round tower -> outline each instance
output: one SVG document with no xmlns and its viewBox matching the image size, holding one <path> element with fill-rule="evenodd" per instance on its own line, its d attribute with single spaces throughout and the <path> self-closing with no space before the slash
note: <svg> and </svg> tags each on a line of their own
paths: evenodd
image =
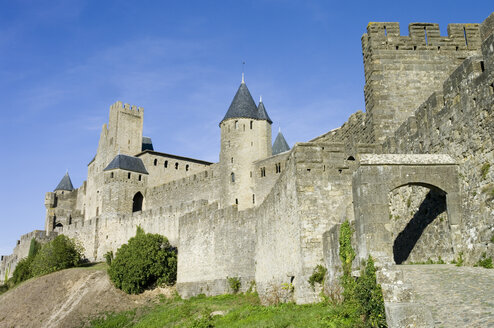
<svg viewBox="0 0 494 328">
<path fill-rule="evenodd" d="M 220 162 L 222 169 L 222 183 L 223 187 L 222 206 L 227 206 L 237 204 L 240 210 L 256 206 L 253 184 L 253 175 L 257 173 L 253 171 L 252 162 L 272 156 L 271 135 L 271 121 L 261 100 L 257 107 L 242 77 L 242 81 L 225 116 L 219 125 L 221 129 L 221 139 Z"/>
</svg>

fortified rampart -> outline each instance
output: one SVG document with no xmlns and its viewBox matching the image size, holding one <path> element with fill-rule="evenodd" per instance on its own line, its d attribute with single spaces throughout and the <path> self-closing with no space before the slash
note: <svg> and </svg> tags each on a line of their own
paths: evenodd
<svg viewBox="0 0 494 328">
<path fill-rule="evenodd" d="M 106 252 L 114 251 L 133 236 L 138 225 L 147 232 L 165 235 L 179 249 L 177 287 L 180 294 L 186 297 L 203 293 L 212 295 L 229 292 L 228 278 L 240 278 L 243 291 L 255 284 L 263 303 L 291 300 L 301 303 L 316 302 L 323 286 L 310 287 L 308 280 L 317 264 L 328 267 L 327 289 L 338 275 L 338 227 L 347 219 L 355 228 L 354 246 L 359 253 L 354 265 L 371 254 L 379 267 L 395 264 L 456 259 L 461 253 L 470 265 L 484 252 L 493 257 L 494 211 L 493 135 L 494 83 L 494 13 L 481 24 L 449 24 L 447 36 L 440 36 L 438 24 L 410 23 L 408 36 L 400 36 L 399 23 L 370 23 L 362 39 L 366 85 L 364 91 L 367 111 L 354 113 L 343 126 L 292 148 L 271 146 L 271 121 L 262 102 L 256 106 L 243 80 L 222 122 L 220 162 L 212 163 L 154 151 L 148 137 L 143 144 L 142 129 L 143 110 L 116 102 L 110 109 L 110 124 L 103 126 L 97 154 L 88 166 L 88 180 L 75 190 L 67 174 L 55 191 L 46 194 L 47 230 L 66 234 L 82 243 L 90 260 L 101 261 Z M 10 257 L 2 258 L 0 274 L 26 254 L 27 238 Z"/>
</svg>

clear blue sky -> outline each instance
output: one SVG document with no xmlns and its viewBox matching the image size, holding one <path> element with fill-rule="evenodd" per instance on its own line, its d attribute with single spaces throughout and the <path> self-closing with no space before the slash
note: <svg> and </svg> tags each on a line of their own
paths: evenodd
<svg viewBox="0 0 494 328">
<path fill-rule="evenodd" d="M 445 36 L 447 23 L 482 22 L 494 9 L 493 1 L 461 1 L 312 1 L 308 0 L 222 1 L 34 1 L 0 0 L 0 103 L 1 169 L 0 190 L 0 254 L 10 254 L 19 236 L 35 229 L 43 229 L 45 216 L 44 193 L 53 190 L 68 168 L 75 187 L 79 187 L 87 174 L 87 165 L 95 154 L 101 127 L 108 119 L 109 106 L 117 100 L 145 107 L 144 135 L 152 137 L 155 150 L 216 162 L 219 154 L 219 124 L 240 84 L 242 64 L 245 60 L 246 83 L 255 99 L 262 95 L 268 112 L 273 121 L 273 136 L 281 128 L 289 144 L 310 139 L 342 124 L 352 112 L 364 108 L 363 88 L 364 82 L 360 39 L 369 21 L 399 21 L 404 35 L 410 22 L 437 22 Z"/>
</svg>

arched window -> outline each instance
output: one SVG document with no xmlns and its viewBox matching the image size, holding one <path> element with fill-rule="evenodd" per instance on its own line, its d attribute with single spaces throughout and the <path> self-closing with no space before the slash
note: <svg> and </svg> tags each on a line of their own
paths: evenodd
<svg viewBox="0 0 494 328">
<path fill-rule="evenodd" d="M 68 224 L 71 225 L 72 223 L 72 219 L 71 215 L 69 215 Z"/>
<path fill-rule="evenodd" d="M 253 129 L 253 121 L 250 121 L 250 129 Z"/>
<path fill-rule="evenodd" d="M 352 156 L 350 156 L 346 159 L 349 161 L 355 161 L 355 158 Z"/>
<path fill-rule="evenodd" d="M 128 179 L 132 178 L 131 177 L 131 173 L 129 171 L 128 175 Z"/>
<path fill-rule="evenodd" d="M 231 182 L 235 182 L 235 175 L 232 171 L 231 176 Z"/>
<path fill-rule="evenodd" d="M 189 169 L 189 165 L 187 163 L 186 167 L 186 171 L 190 170 Z"/>
<path fill-rule="evenodd" d="M 175 169 L 178 169 L 179 165 L 179 164 L 177 161 L 175 164 Z"/>
<path fill-rule="evenodd" d="M 114 178 L 114 172 L 111 172 L 110 177 L 110 178 Z"/>
<path fill-rule="evenodd" d="M 133 203 L 132 212 L 142 211 L 143 197 L 142 193 L 141 192 L 138 192 L 134 195 L 133 199 Z"/>
<path fill-rule="evenodd" d="M 158 160 L 156 159 L 154 159 L 154 166 L 157 166 Z"/>
<path fill-rule="evenodd" d="M 168 167 L 168 163 L 167 159 L 164 163 L 164 167 L 167 168 Z"/>
<path fill-rule="evenodd" d="M 234 125 L 236 130 L 237 128 L 238 130 L 238 121 L 235 121 Z"/>
</svg>

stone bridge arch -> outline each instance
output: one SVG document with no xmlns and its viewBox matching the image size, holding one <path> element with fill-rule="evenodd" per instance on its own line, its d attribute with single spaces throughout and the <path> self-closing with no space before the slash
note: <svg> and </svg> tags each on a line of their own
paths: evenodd
<svg viewBox="0 0 494 328">
<path fill-rule="evenodd" d="M 420 186 L 441 192 L 445 195 L 446 208 L 453 249 L 455 248 L 455 238 L 461 219 L 461 206 L 457 166 L 454 160 L 448 155 L 388 154 L 383 155 L 363 154 L 359 158 L 359 166 L 353 177 L 353 194 L 356 234 L 358 245 L 358 253 L 360 258 L 365 258 L 369 255 L 390 262 L 394 262 L 393 246 L 394 240 L 390 225 L 389 192 L 404 186 Z"/>
</svg>

